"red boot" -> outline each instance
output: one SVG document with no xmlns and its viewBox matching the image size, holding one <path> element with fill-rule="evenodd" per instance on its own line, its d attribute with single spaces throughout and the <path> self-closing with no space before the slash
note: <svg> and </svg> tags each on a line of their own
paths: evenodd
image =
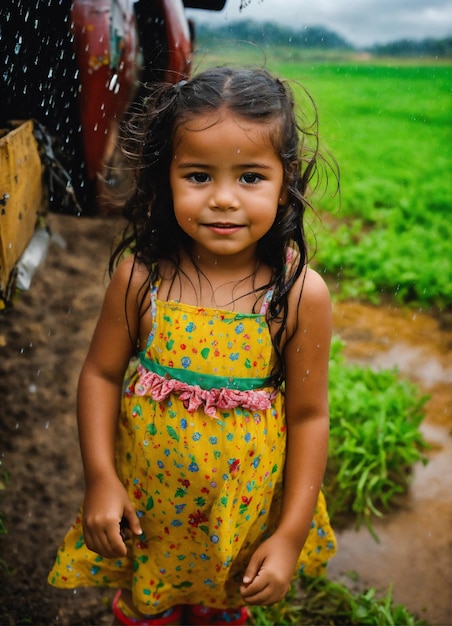
<svg viewBox="0 0 452 626">
<path fill-rule="evenodd" d="M 247 607 L 243 607 L 235 609 L 219 609 L 198 605 L 191 605 L 186 607 L 186 617 L 189 625 L 198 626 L 238 626 L 246 624 L 250 613 Z"/>
</svg>

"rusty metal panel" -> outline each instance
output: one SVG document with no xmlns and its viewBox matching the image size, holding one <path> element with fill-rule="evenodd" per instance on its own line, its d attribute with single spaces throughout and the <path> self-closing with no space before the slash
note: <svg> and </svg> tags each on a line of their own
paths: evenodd
<svg viewBox="0 0 452 626">
<path fill-rule="evenodd" d="M 11 131 L 0 131 L 0 299 L 8 291 L 10 274 L 32 236 L 39 216 L 44 211 L 44 193 L 42 179 L 42 166 L 36 141 L 33 135 L 33 121 L 27 121 Z"/>
</svg>

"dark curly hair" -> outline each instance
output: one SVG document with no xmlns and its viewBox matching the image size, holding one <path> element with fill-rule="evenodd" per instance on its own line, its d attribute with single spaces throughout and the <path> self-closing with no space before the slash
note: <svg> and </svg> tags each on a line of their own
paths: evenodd
<svg viewBox="0 0 452 626">
<path fill-rule="evenodd" d="M 169 259 L 177 265 L 180 249 L 190 250 L 191 241 L 176 221 L 173 208 L 169 177 L 173 148 L 173 139 L 176 129 L 194 116 L 225 109 L 240 117 L 267 125 L 271 143 L 283 166 L 287 201 L 279 207 L 272 227 L 260 241 L 257 248 L 258 259 L 272 269 L 273 297 L 268 310 L 268 321 L 276 318 L 279 322 L 274 344 L 280 365 L 274 376 L 275 384 L 279 384 L 284 377 L 284 366 L 280 344 L 286 325 L 288 310 L 288 293 L 308 261 L 308 250 L 303 221 L 305 210 L 310 205 L 309 194 L 323 179 L 322 173 L 332 170 L 339 181 L 336 165 L 333 159 L 325 159 L 319 152 L 317 113 L 314 103 L 306 91 L 307 110 L 296 115 L 294 95 L 287 82 L 274 77 L 264 69 L 240 69 L 216 66 L 177 84 L 152 84 L 140 110 L 132 112 L 123 125 L 121 140 L 122 149 L 131 166 L 132 178 L 130 192 L 125 203 L 123 214 L 127 222 L 122 238 L 110 258 L 110 273 L 126 252 L 132 252 L 137 259 L 148 267 L 150 279 L 155 279 L 158 272 L 157 263 L 160 259 Z M 291 246 L 297 250 L 296 261 L 289 273 L 286 267 L 286 253 Z"/>
</svg>

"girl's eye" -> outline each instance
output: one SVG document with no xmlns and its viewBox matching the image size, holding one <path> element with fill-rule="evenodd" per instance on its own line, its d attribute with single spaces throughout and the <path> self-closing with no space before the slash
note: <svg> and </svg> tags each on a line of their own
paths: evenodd
<svg viewBox="0 0 452 626">
<path fill-rule="evenodd" d="M 246 184 L 255 184 L 261 180 L 262 180 L 262 178 L 259 174 L 248 172 L 250 173 L 243 173 L 240 179 L 241 181 L 242 182 Z"/>
<path fill-rule="evenodd" d="M 188 179 L 195 183 L 204 183 L 208 181 L 209 179 L 209 175 L 205 173 L 201 172 L 195 172 L 197 173 L 193 173 L 188 176 Z"/>
</svg>

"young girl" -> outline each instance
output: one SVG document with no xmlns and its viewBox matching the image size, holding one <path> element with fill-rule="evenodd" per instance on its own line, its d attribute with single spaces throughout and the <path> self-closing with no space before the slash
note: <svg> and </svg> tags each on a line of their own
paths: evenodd
<svg viewBox="0 0 452 626">
<path fill-rule="evenodd" d="M 244 624 L 248 614 L 247 605 L 267 605 L 283 599 L 297 570 L 318 576 L 336 549 L 320 488 L 327 458 L 328 426 L 327 375 L 332 320 L 329 294 L 321 277 L 307 266 L 307 247 L 303 227 L 309 181 L 318 175 L 316 125 L 309 122 L 303 129 L 295 119 L 293 97 L 286 84 L 264 71 L 215 68 L 175 85 L 161 85 L 146 100 L 143 112 L 129 120 L 127 151 L 137 158 L 133 192 L 126 206 L 127 229 L 111 260 L 112 277 L 78 385 L 78 422 L 86 485 L 83 510 L 63 542 L 48 580 L 57 587 L 104 586 L 118 588 L 112 607 L 119 624 Z"/>
</svg>

